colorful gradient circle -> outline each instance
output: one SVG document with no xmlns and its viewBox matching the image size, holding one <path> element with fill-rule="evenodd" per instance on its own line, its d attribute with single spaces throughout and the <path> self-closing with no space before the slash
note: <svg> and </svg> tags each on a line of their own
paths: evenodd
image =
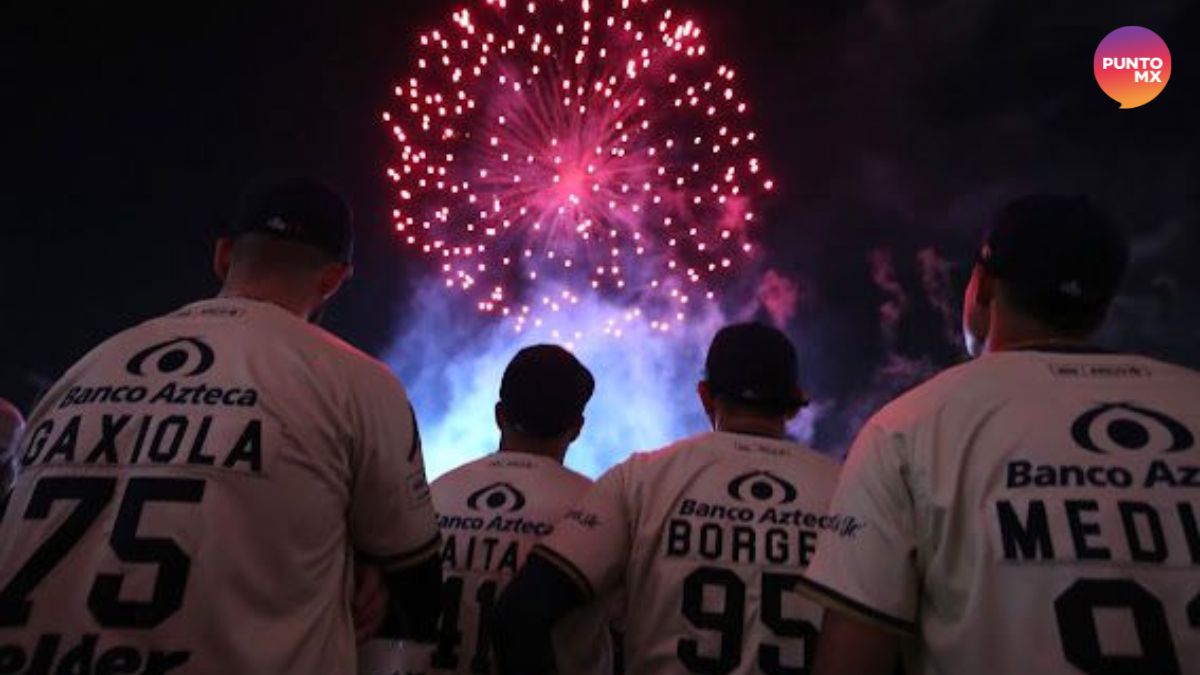
<svg viewBox="0 0 1200 675">
<path fill-rule="evenodd" d="M 1094 74 L 1101 89 L 1111 98 L 1120 103 L 1121 109 L 1137 108 L 1150 102 L 1163 91 L 1171 75 L 1171 57 L 1167 44 L 1154 32 L 1141 26 L 1125 26 L 1112 31 L 1099 44 L 1094 57 Z"/>
</svg>

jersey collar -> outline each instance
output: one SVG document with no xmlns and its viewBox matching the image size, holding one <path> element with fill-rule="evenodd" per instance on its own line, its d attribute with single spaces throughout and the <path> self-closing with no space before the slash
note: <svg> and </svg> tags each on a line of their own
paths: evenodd
<svg viewBox="0 0 1200 675">
<path fill-rule="evenodd" d="M 1066 354 L 1093 354 L 1108 355 L 1117 354 L 1112 350 L 1094 345 L 1086 344 L 1044 343 L 1035 343 L 1020 346 L 1010 351 L 1019 352 L 1032 352 Z"/>
</svg>

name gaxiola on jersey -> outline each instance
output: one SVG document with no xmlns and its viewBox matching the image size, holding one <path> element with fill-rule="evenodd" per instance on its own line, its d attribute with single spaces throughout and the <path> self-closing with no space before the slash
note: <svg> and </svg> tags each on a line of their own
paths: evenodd
<svg viewBox="0 0 1200 675">
<path fill-rule="evenodd" d="M 236 429 L 214 430 L 215 415 L 182 414 L 191 409 L 216 407 L 257 408 L 259 392 L 253 387 L 223 387 L 204 384 L 189 387 L 167 382 L 153 394 L 144 386 L 71 387 L 56 407 L 59 411 L 77 407 L 83 412 L 64 418 L 56 416 L 46 419 L 30 433 L 19 460 L 23 466 L 58 464 L 112 465 L 117 464 L 185 464 L 261 473 L 263 469 L 262 420 L 255 418 L 234 422 Z M 140 403 L 165 406 L 164 414 L 96 414 L 87 409 L 107 403 Z M 118 442 L 124 435 L 133 434 L 132 442 Z M 221 425 L 229 425 L 228 416 L 220 416 Z"/>
</svg>

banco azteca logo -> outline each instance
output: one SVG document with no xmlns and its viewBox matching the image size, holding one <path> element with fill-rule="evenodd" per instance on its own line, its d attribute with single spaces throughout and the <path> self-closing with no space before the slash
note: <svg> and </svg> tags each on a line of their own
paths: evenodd
<svg viewBox="0 0 1200 675">
<path fill-rule="evenodd" d="M 126 364 L 126 371 L 137 376 L 160 374 L 192 377 L 208 371 L 213 365 L 215 358 L 214 350 L 200 338 L 192 337 L 178 337 L 143 349 L 133 356 Z"/>
<path fill-rule="evenodd" d="M 734 478 L 728 485 L 728 494 L 738 501 L 779 504 L 784 504 L 792 502 L 797 498 L 797 490 L 792 484 L 768 471 L 753 471 Z"/>
<path fill-rule="evenodd" d="M 1072 437 L 1079 446 L 1090 452 L 1101 454 L 1126 451 L 1177 452 L 1192 448 L 1195 443 L 1195 436 L 1186 426 L 1164 413 L 1128 403 L 1104 403 L 1089 409 L 1073 422 L 1071 429 Z"/>
<path fill-rule="evenodd" d="M 470 509 L 478 511 L 482 510 L 495 511 L 516 512 L 523 508 L 526 502 L 525 496 L 511 484 L 503 482 L 499 482 L 487 486 L 471 494 L 467 500 L 467 505 Z"/>
</svg>

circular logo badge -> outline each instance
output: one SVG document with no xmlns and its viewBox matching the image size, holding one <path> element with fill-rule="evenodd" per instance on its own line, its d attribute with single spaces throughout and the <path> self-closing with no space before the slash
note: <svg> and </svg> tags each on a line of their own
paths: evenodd
<svg viewBox="0 0 1200 675">
<path fill-rule="evenodd" d="M 205 372 L 212 367 L 215 357 L 213 349 L 200 338 L 190 337 L 181 337 L 150 346 L 138 352 L 126 364 L 126 371 L 136 376 L 161 375 L 171 375 L 185 377 L 192 377 Z"/>
<path fill-rule="evenodd" d="M 1107 403 L 1091 408 L 1074 421 L 1071 432 L 1076 444 L 1090 452 L 1101 454 L 1140 451 L 1172 453 L 1190 449 L 1195 445 L 1195 438 L 1192 432 L 1180 422 L 1161 412 L 1128 403 Z"/>
<path fill-rule="evenodd" d="M 734 478 L 727 487 L 728 494 L 738 501 L 747 502 L 785 504 L 794 501 L 797 497 L 797 490 L 793 485 L 772 473 L 765 471 L 754 471 Z"/>
<path fill-rule="evenodd" d="M 1140 107 L 1156 98 L 1164 89 L 1171 75 L 1171 55 L 1165 42 L 1154 31 L 1138 26 L 1126 26 L 1110 32 L 1099 44 L 1094 57 L 1094 75 L 1101 89 L 1124 109 Z"/>
<path fill-rule="evenodd" d="M 498 482 L 484 487 L 468 496 L 467 505 L 471 510 L 480 511 L 480 510 L 514 512 L 518 511 L 523 508 L 526 502 L 525 496 L 511 484 L 503 482 Z"/>
</svg>

